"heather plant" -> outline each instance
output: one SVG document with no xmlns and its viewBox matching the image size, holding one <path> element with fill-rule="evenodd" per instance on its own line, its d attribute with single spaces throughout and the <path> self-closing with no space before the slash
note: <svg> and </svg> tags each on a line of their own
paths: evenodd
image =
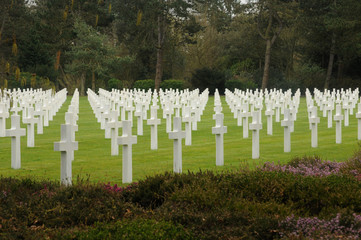
<svg viewBox="0 0 361 240">
<path fill-rule="evenodd" d="M 336 216 L 328 220 L 320 219 L 317 217 L 296 217 L 292 215 L 288 217 L 284 220 L 280 222 L 280 229 L 279 233 L 281 238 L 295 238 L 318 239 L 339 239 L 342 235 L 342 239 L 358 239 L 361 235 L 361 216 L 356 214 L 346 215 L 341 215 L 339 212 Z"/>
<path fill-rule="evenodd" d="M 273 163 L 265 163 L 261 170 L 266 171 L 276 171 L 287 172 L 295 174 L 299 174 L 305 176 L 316 176 L 321 177 L 328 176 L 334 174 L 340 174 L 341 170 L 345 164 L 343 163 L 328 161 L 323 161 L 318 158 L 307 158 L 305 159 L 296 159 L 296 160 L 284 165 L 277 165 Z"/>
</svg>

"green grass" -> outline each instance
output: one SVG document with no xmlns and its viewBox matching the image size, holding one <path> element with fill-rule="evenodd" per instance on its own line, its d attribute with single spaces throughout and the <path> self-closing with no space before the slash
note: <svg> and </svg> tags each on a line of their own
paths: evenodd
<svg viewBox="0 0 361 240">
<path fill-rule="evenodd" d="M 215 136 L 211 134 L 211 129 L 215 124 L 212 118 L 213 110 L 213 97 L 210 98 L 201 121 L 198 125 L 198 130 L 192 132 L 192 146 L 185 146 L 183 141 L 183 172 L 205 170 L 223 170 L 236 169 L 246 166 L 252 168 L 265 162 L 277 162 L 284 163 L 297 156 L 317 155 L 326 160 L 343 161 L 350 157 L 358 149 L 357 132 L 357 121 L 354 115 L 350 116 L 350 126 L 343 128 L 342 137 L 342 144 L 335 144 L 335 128 L 327 129 L 327 119 L 322 117 L 320 111 L 321 122 L 319 126 L 319 148 L 311 148 L 311 132 L 308 127 L 305 98 L 301 98 L 301 102 L 295 125 L 295 132 L 291 134 L 292 143 L 290 153 L 283 153 L 283 129 L 279 123 L 274 122 L 272 136 L 267 136 L 266 116 L 262 116 L 263 128 L 260 133 L 260 159 L 255 160 L 251 159 L 252 152 L 252 136 L 251 131 L 247 140 L 242 138 L 242 127 L 238 127 L 232 113 L 222 97 L 225 116 L 225 124 L 228 128 L 228 132 L 224 138 L 225 167 L 215 167 Z M 121 146 L 118 156 L 110 156 L 110 139 L 104 139 L 104 131 L 100 129 L 100 125 L 96 120 L 86 97 L 80 97 L 79 130 L 76 134 L 76 139 L 79 143 L 79 150 L 75 152 L 75 159 L 73 163 L 73 179 L 88 179 L 94 182 L 102 182 L 121 183 L 122 163 Z M 53 151 L 53 143 L 60 140 L 60 124 L 64 123 L 64 115 L 70 101 L 69 97 L 49 126 L 44 128 L 44 135 L 35 135 L 35 148 L 26 148 L 26 137 L 22 137 L 22 167 L 18 170 L 11 169 L 10 144 L 10 138 L 0 138 L 0 176 L 21 176 L 55 180 L 60 179 L 60 153 Z M 173 144 L 165 132 L 165 120 L 163 119 L 158 129 L 159 143 L 159 150 L 150 150 L 150 128 L 144 120 L 144 136 L 138 136 L 138 143 L 133 146 L 133 182 L 155 174 L 173 170 Z M 133 128 L 133 134 L 136 134 L 136 121 Z M 7 126 L 10 127 L 10 119 L 7 119 Z M 161 117 L 161 111 L 158 111 L 159 117 Z"/>
</svg>

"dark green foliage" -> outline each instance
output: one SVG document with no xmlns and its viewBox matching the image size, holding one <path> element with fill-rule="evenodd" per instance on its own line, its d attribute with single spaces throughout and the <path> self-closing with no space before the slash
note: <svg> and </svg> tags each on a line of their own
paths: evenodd
<svg viewBox="0 0 361 240">
<path fill-rule="evenodd" d="M 237 76 L 225 82 L 225 88 L 226 88 L 231 91 L 233 91 L 236 89 L 242 90 L 244 91 L 248 89 L 249 89 L 253 90 L 257 88 L 257 85 L 252 81 L 252 77 L 250 74 L 246 74 L 250 76 L 244 76 L 244 74 Z"/>
<path fill-rule="evenodd" d="M 108 89 L 110 92 L 113 88 L 116 89 L 122 89 L 123 85 L 121 80 L 113 78 L 112 78 L 108 80 Z"/>
<path fill-rule="evenodd" d="M 288 224 L 280 225 L 285 219 L 312 218 L 330 220 L 338 216 L 341 225 L 350 228 L 360 228 L 360 223 L 354 221 L 354 214 L 361 215 L 361 183 L 359 178 L 360 160 L 360 153 L 356 153 L 354 157 L 342 165 L 342 169 L 336 174 L 325 176 L 305 176 L 293 172 L 259 169 L 254 171 L 244 170 L 223 173 L 203 172 L 180 174 L 166 173 L 150 177 L 125 187 L 97 184 L 82 182 L 70 187 L 60 186 L 58 182 L 40 181 L 29 179 L 0 178 L 0 238 L 7 239 L 186 239 L 272 239 L 280 238 L 279 231 L 290 233 L 293 229 L 287 229 Z M 304 157 L 292 159 L 287 166 L 296 168 L 302 166 L 319 166 L 324 163 L 316 157 Z"/>
<path fill-rule="evenodd" d="M 85 232 L 81 232 L 76 235 L 76 239 L 82 240 L 83 239 L 92 240 L 105 239 L 109 240 L 113 239 L 116 240 L 120 239 L 135 240 L 143 239 L 142 240 L 160 239 L 158 240 L 167 239 L 169 240 L 174 239 L 178 239 L 182 240 L 193 239 L 193 238 L 182 226 L 178 224 L 174 224 L 170 222 L 162 221 L 158 222 L 154 220 L 140 219 L 135 219 L 131 221 L 127 220 L 123 221 L 119 221 L 113 224 L 97 224 L 92 228 Z"/>
<path fill-rule="evenodd" d="M 162 81 L 160 86 L 163 90 L 167 89 L 171 89 L 171 88 L 175 90 L 175 89 L 182 90 L 184 89 L 184 81 L 180 80 L 171 79 L 167 80 Z"/>
<path fill-rule="evenodd" d="M 199 88 L 201 92 L 205 90 L 207 87 L 209 90 L 210 94 L 214 94 L 216 87 L 221 95 L 222 94 L 224 93 L 226 78 L 226 74 L 220 70 L 203 67 L 205 68 L 197 69 L 192 75 L 191 82 L 194 88 Z"/>
<path fill-rule="evenodd" d="M 153 79 L 148 79 L 144 80 L 138 80 L 134 82 L 133 87 L 133 88 L 142 90 L 146 90 L 147 91 L 148 89 L 152 89 L 153 90 L 155 86 L 155 83 Z"/>
</svg>

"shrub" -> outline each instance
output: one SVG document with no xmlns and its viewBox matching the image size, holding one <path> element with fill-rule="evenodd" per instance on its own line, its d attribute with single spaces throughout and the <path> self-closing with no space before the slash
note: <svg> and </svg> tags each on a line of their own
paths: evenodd
<svg viewBox="0 0 361 240">
<path fill-rule="evenodd" d="M 183 90 L 184 88 L 184 81 L 180 80 L 169 79 L 169 80 L 162 81 L 160 86 L 163 90 L 172 88 L 173 89 Z"/>
<path fill-rule="evenodd" d="M 200 69 L 196 69 L 191 78 L 191 82 L 194 88 L 199 88 L 201 92 L 205 90 L 207 87 L 209 90 L 210 94 L 214 94 L 216 87 L 221 95 L 222 94 L 224 93 L 226 77 L 226 74 L 220 70 L 207 68 L 208 67 L 205 67 Z"/>
<path fill-rule="evenodd" d="M 116 89 L 121 89 L 123 86 L 122 81 L 118 79 L 114 78 L 112 78 L 108 80 L 108 89 L 110 92 L 113 88 Z"/>
<path fill-rule="evenodd" d="M 134 82 L 133 87 L 133 88 L 142 90 L 146 90 L 146 91 L 150 89 L 152 89 L 152 91 L 155 87 L 155 83 L 153 79 L 148 79 L 144 80 L 138 80 Z"/>
<path fill-rule="evenodd" d="M 172 222 L 150 220 L 144 219 L 136 219 L 132 220 L 118 221 L 112 224 L 107 224 L 101 223 L 96 225 L 85 232 L 79 232 L 75 234 L 77 239 L 81 240 L 84 239 L 109 239 L 107 240 L 115 239 L 113 240 L 123 239 L 136 240 L 141 239 L 145 240 L 158 239 L 160 240 L 165 239 L 178 239 L 182 240 L 193 239 L 192 235 L 185 230 L 181 225 L 170 223 Z"/>
<path fill-rule="evenodd" d="M 252 89 L 253 90 L 257 88 L 257 86 L 252 80 L 252 75 L 248 73 L 244 72 L 243 72 L 238 75 L 235 76 L 231 79 L 227 81 L 226 80 L 225 86 L 228 90 L 233 91 L 236 89 L 242 90 L 244 91 L 248 89 Z"/>
</svg>

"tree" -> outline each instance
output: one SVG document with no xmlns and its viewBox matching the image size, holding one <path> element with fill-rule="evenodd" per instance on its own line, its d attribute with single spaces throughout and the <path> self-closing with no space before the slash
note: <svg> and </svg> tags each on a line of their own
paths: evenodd
<svg viewBox="0 0 361 240">
<path fill-rule="evenodd" d="M 85 96 L 85 85 L 86 77 L 90 75 L 91 77 L 91 86 L 93 91 L 95 91 L 96 83 L 96 76 L 104 75 L 107 71 L 107 66 L 115 59 L 115 51 L 106 35 L 101 34 L 92 27 L 88 25 L 80 18 L 76 18 L 74 25 L 74 30 L 76 37 L 69 50 L 65 54 L 70 60 L 70 64 L 66 64 L 66 71 L 71 74 L 79 77 L 79 82 L 78 82 L 80 94 Z"/>
<path fill-rule="evenodd" d="M 166 43 L 172 36 L 177 36 L 172 39 L 179 39 L 178 44 L 182 44 L 191 32 L 198 29 L 189 26 L 196 23 L 192 14 L 192 9 L 193 5 L 191 1 L 177 0 L 124 0 L 113 2 L 115 14 L 116 15 L 119 40 L 127 45 L 130 53 L 135 55 L 138 59 L 145 58 L 139 54 L 144 53 L 148 54 L 145 65 L 153 65 L 153 59 L 155 59 L 155 86 L 158 90 L 163 75 L 164 59 L 164 54 Z"/>
</svg>

